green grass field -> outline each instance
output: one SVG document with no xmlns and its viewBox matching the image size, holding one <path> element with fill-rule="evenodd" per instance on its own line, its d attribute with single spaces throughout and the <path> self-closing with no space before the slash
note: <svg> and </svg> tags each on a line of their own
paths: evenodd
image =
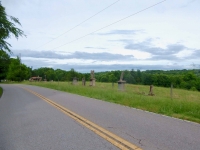
<svg viewBox="0 0 200 150">
<path fill-rule="evenodd" d="M 0 99 L 3 93 L 3 90 L 0 86 Z"/>
<path fill-rule="evenodd" d="M 148 96 L 149 86 L 126 84 L 125 91 L 119 91 L 117 83 L 115 83 L 113 88 L 111 83 L 99 83 L 97 82 L 95 87 L 90 87 L 87 81 L 86 86 L 82 86 L 80 82 L 79 85 L 73 85 L 69 82 L 24 82 L 24 84 L 28 84 L 40 86 L 58 90 L 76 94 L 98 99 L 131 107 L 149 111 L 186 120 L 194 121 L 195 122 L 200 123 L 200 92 L 194 91 L 190 91 L 179 89 L 173 89 L 173 97 L 171 100 L 170 89 L 171 88 L 154 87 L 154 96 Z"/>
</svg>

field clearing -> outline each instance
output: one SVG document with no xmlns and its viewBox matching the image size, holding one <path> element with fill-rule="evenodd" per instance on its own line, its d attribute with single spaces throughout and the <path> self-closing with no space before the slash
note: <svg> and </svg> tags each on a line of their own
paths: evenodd
<svg viewBox="0 0 200 150">
<path fill-rule="evenodd" d="M 89 86 L 89 82 L 86 83 L 86 86 L 82 86 L 79 81 L 79 85 L 72 85 L 71 82 L 23 82 L 23 84 L 27 84 L 45 87 L 58 90 L 76 94 L 88 97 L 102 100 L 123 105 L 144 110 L 156 113 L 174 117 L 195 122 L 200 123 L 200 92 L 194 91 L 189 91 L 181 89 L 173 89 L 173 97 L 171 100 L 170 88 L 154 87 L 154 96 L 148 96 L 149 90 L 149 86 L 140 85 L 126 84 L 125 87 L 125 91 L 119 91 L 117 83 L 116 82 L 113 87 L 111 83 L 104 83 L 96 82 L 96 86 L 93 87 Z"/>
</svg>

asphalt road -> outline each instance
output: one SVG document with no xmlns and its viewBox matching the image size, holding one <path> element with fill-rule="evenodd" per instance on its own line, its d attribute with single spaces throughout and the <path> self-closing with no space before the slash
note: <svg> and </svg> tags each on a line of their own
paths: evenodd
<svg viewBox="0 0 200 150">
<path fill-rule="evenodd" d="M 145 150 L 200 150 L 200 124 L 185 121 L 164 116 L 135 109 L 90 98 L 39 87 L 24 85 L 1 85 L 4 90 L 3 96 L 0 99 L 0 150 L 27 150 L 37 149 L 48 150 L 79 149 L 84 150 L 119 149 L 85 127 L 44 101 L 20 87 L 24 87 L 36 92 L 48 98 L 74 112 L 108 130 Z"/>
</svg>

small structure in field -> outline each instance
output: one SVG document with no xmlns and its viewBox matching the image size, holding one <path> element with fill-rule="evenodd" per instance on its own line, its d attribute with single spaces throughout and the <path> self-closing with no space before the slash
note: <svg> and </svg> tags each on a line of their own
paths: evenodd
<svg viewBox="0 0 200 150">
<path fill-rule="evenodd" d="M 86 84 L 85 78 L 82 78 L 82 85 L 85 86 Z"/>
<path fill-rule="evenodd" d="M 78 79 L 79 78 L 75 77 L 74 76 L 72 84 L 75 85 L 79 84 L 78 83 Z"/>
<path fill-rule="evenodd" d="M 152 96 L 156 95 L 153 93 L 153 85 L 150 85 L 150 90 L 148 95 Z"/>
<path fill-rule="evenodd" d="M 118 90 L 124 91 L 123 90 L 125 89 L 125 85 L 126 81 L 123 80 L 124 71 L 123 73 L 122 71 L 120 78 L 120 80 L 118 82 Z"/>
<path fill-rule="evenodd" d="M 94 70 L 91 70 L 90 85 L 91 86 L 95 86 L 95 80 L 96 80 L 94 76 Z"/>
<path fill-rule="evenodd" d="M 42 77 L 38 77 L 40 76 L 36 77 L 32 77 L 28 80 L 32 82 L 33 81 L 42 81 Z"/>
</svg>

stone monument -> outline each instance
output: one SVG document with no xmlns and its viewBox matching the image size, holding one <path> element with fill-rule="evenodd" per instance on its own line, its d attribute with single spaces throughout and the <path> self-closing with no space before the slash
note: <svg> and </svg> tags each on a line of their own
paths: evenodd
<svg viewBox="0 0 200 150">
<path fill-rule="evenodd" d="M 90 85 L 91 86 L 95 86 L 95 81 L 94 74 L 94 70 L 91 70 Z"/>
<path fill-rule="evenodd" d="M 79 78 L 75 77 L 74 76 L 72 84 L 75 85 L 79 84 L 78 83 L 78 79 Z"/>
<path fill-rule="evenodd" d="M 118 82 L 118 90 L 124 91 L 123 90 L 125 89 L 125 85 L 126 81 L 123 80 L 124 71 L 123 73 L 122 71 L 120 78 L 120 80 Z"/>
<path fill-rule="evenodd" d="M 86 84 L 85 78 L 86 77 L 82 78 L 82 85 L 85 86 Z"/>
</svg>

